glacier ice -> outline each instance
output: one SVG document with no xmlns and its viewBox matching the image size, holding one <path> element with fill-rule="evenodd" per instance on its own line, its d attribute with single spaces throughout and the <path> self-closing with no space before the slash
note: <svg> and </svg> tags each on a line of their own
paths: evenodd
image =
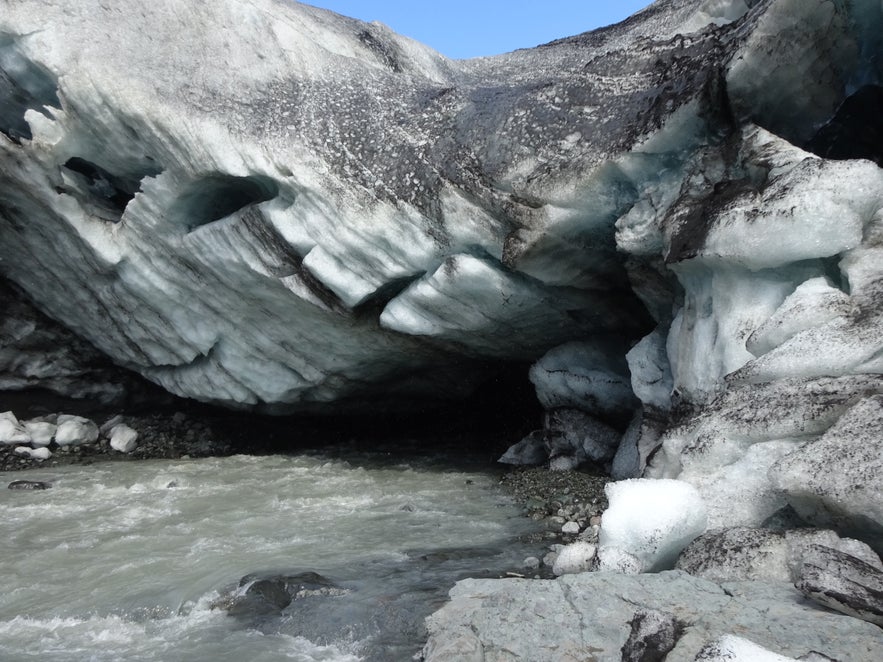
<svg viewBox="0 0 883 662">
<path fill-rule="evenodd" d="M 663 479 L 631 479 L 608 484 L 605 489 L 610 505 L 603 515 L 599 538 L 600 570 L 623 570 L 622 557 L 637 560 L 637 572 L 658 571 L 673 568 L 679 554 L 690 542 L 705 531 L 708 524 L 705 505 L 698 491 L 692 486 L 682 481 Z"/>
</svg>

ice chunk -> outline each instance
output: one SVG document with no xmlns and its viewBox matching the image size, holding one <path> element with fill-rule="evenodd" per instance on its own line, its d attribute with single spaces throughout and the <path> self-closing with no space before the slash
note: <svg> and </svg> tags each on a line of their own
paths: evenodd
<svg viewBox="0 0 883 662">
<path fill-rule="evenodd" d="M 547 409 L 566 407 L 580 409 L 590 414 L 611 415 L 633 410 L 636 404 L 629 377 L 628 366 L 624 358 L 624 348 L 621 343 L 610 338 L 600 337 L 591 342 L 571 342 L 552 349 L 531 367 L 529 377 L 535 386 L 540 403 Z"/>
<path fill-rule="evenodd" d="M 37 448 L 33 448 L 26 446 L 19 446 L 14 449 L 15 454 L 29 457 L 41 461 L 48 459 L 53 455 L 48 448 L 44 447 Z"/>
<path fill-rule="evenodd" d="M 672 568 L 682 550 L 694 539 L 705 531 L 707 523 L 706 507 L 698 491 L 691 485 L 682 481 L 672 480 L 632 479 L 608 484 L 605 489 L 610 505 L 603 515 L 599 541 L 601 550 L 613 549 L 630 554 L 640 562 L 641 570 L 653 572 Z M 605 560 L 602 554 L 602 568 Z"/>
<path fill-rule="evenodd" d="M 708 511 L 708 528 L 731 526 L 758 526 L 787 504 L 783 495 L 771 484 L 767 474 L 775 462 L 799 446 L 801 442 L 792 440 L 778 440 L 753 444 L 743 451 L 743 445 L 729 446 L 724 442 L 717 445 L 710 443 L 690 455 L 683 456 L 684 468 L 679 478 L 696 487 L 706 504 Z M 732 462 L 733 455 L 739 458 Z"/>
<path fill-rule="evenodd" d="M 879 553 L 883 550 L 883 395 L 875 395 L 862 400 L 848 411 L 820 438 L 806 443 L 774 464 L 769 473 L 774 486 L 783 491 L 788 501 L 803 518 L 814 524 L 833 528 L 868 543 Z"/>
<path fill-rule="evenodd" d="M 728 634 L 705 646 L 695 658 L 695 662 L 796 662 L 795 658 L 787 657 L 768 650 L 746 639 Z"/>
<path fill-rule="evenodd" d="M 55 424 L 43 421 L 26 421 L 24 425 L 31 439 L 32 445 L 36 447 L 44 447 L 49 445 L 53 439 L 57 428 Z"/>
<path fill-rule="evenodd" d="M 59 415 L 57 421 L 57 428 L 55 436 L 56 443 L 60 446 L 78 445 L 97 441 L 99 434 L 98 426 L 92 421 L 82 417 L 70 415 Z"/>
<path fill-rule="evenodd" d="M 0 413 L 0 443 L 11 445 L 30 443 L 31 439 L 25 428 L 11 411 Z"/>
<path fill-rule="evenodd" d="M 631 384 L 635 395 L 646 406 L 651 406 L 666 410 L 671 407 L 671 393 L 673 385 L 671 370 L 666 351 L 666 334 L 658 327 L 654 332 L 645 337 L 626 354 L 626 358 L 631 377 Z"/>
<path fill-rule="evenodd" d="M 779 346 L 798 333 L 807 329 L 820 326 L 830 320 L 848 313 L 850 308 L 849 295 L 834 287 L 827 278 L 819 277 L 804 281 L 783 303 L 770 318 L 757 329 L 747 340 L 745 347 L 757 357 Z"/>
</svg>

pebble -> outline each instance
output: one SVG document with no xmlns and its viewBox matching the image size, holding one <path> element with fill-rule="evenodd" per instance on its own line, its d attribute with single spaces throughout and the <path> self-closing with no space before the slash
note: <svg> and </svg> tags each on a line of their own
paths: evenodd
<svg viewBox="0 0 883 662">
<path fill-rule="evenodd" d="M 532 570 L 539 569 L 541 561 L 536 557 L 532 556 L 523 560 L 522 566 L 527 569 Z"/>
<path fill-rule="evenodd" d="M 578 534 L 580 531 L 579 523 L 571 521 L 564 524 L 561 529 L 562 533 L 567 534 Z"/>
</svg>

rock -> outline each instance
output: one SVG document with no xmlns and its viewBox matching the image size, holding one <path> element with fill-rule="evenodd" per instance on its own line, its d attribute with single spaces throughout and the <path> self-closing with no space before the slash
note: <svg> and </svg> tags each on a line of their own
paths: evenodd
<svg viewBox="0 0 883 662">
<path fill-rule="evenodd" d="M 45 490 L 51 488 L 51 484 L 43 481 L 21 480 L 17 480 L 8 484 L 8 489 L 13 490 Z"/>
<path fill-rule="evenodd" d="M 102 424 L 99 428 L 100 435 L 106 437 L 110 437 L 113 429 L 119 425 L 123 424 L 125 421 L 125 416 L 118 414 L 113 416 Z M 173 421 L 174 423 L 174 416 Z"/>
<path fill-rule="evenodd" d="M 827 607 L 883 627 L 883 571 L 878 558 L 876 564 L 871 564 L 841 551 L 820 545 L 812 545 L 802 559 L 795 585 L 804 595 Z"/>
<path fill-rule="evenodd" d="M 641 571 L 653 572 L 673 567 L 681 551 L 694 539 L 705 531 L 707 521 L 704 503 L 695 488 L 684 482 L 669 480 L 632 479 L 608 484 L 605 489 L 610 505 L 603 515 L 599 538 L 601 570 L 616 570 L 619 562 L 611 566 L 612 555 L 604 550 L 618 550 L 638 560 Z"/>
<path fill-rule="evenodd" d="M 13 445 L 30 443 L 31 439 L 26 430 L 11 411 L 0 413 L 0 443 L 8 445 Z"/>
<path fill-rule="evenodd" d="M 60 446 L 74 446 L 89 443 L 93 443 L 98 440 L 99 432 L 97 425 L 88 419 L 82 417 L 70 415 L 59 415 L 55 437 L 55 442 Z"/>
<path fill-rule="evenodd" d="M 306 572 L 293 575 L 273 575 L 269 576 L 247 575 L 241 579 L 237 588 L 218 599 L 212 605 L 212 609 L 222 609 L 236 617 L 254 618 L 274 614 L 283 610 L 295 600 L 317 597 L 336 597 L 350 592 L 317 573 Z"/>
<path fill-rule="evenodd" d="M 769 473 L 775 486 L 783 491 L 788 501 L 803 519 L 818 526 L 828 527 L 867 542 L 879 553 L 883 552 L 883 395 L 875 395 L 861 400 L 851 408 L 819 439 L 808 442 L 776 462 Z"/>
<path fill-rule="evenodd" d="M 281 611 L 291 603 L 292 599 L 286 588 L 285 582 L 279 579 L 263 579 L 249 582 L 238 592 L 223 603 L 217 603 L 212 607 L 225 609 L 231 616 L 247 616 L 252 617 Z"/>
<path fill-rule="evenodd" d="M 693 660 L 708 643 L 734 631 L 747 640 L 763 643 L 764 649 L 794 659 L 814 651 L 849 662 L 877 662 L 883 637 L 878 627 L 860 620 L 813 607 L 792 585 L 774 582 L 730 582 L 720 585 L 673 570 L 656 574 L 622 575 L 607 573 L 587 573 L 564 576 L 552 581 L 511 579 L 501 580 L 468 579 L 458 583 L 450 593 L 451 601 L 427 619 L 429 640 L 424 652 L 426 662 L 452 659 L 428 655 L 444 646 L 454 646 L 469 632 L 471 649 L 489 659 L 540 662 L 593 658 L 599 662 L 621 662 L 627 641 L 631 643 L 629 650 L 640 652 L 637 642 L 644 642 L 646 651 L 657 641 L 661 650 L 675 641 L 667 660 Z M 679 635 L 677 623 L 689 624 Z"/>
<path fill-rule="evenodd" d="M 555 470 L 570 470 L 586 462 L 602 463 L 612 458 L 620 441 L 621 436 L 615 429 L 579 410 L 573 409 L 556 409 L 547 413 L 545 421 L 545 438 L 550 464 Z"/>
<path fill-rule="evenodd" d="M 124 424 L 119 424 L 112 428 L 109 436 L 110 440 L 110 446 L 115 450 L 122 453 L 131 453 L 137 446 L 138 432 L 132 428 Z"/>
<path fill-rule="evenodd" d="M 524 559 L 524 560 L 521 566 L 528 570 L 538 570 L 541 564 L 540 560 L 536 557 L 531 556 Z"/>
<path fill-rule="evenodd" d="M 43 461 L 48 459 L 53 455 L 47 447 L 32 448 L 27 446 L 19 446 L 14 449 L 14 452 L 18 455 L 29 457 L 36 460 Z"/>
<path fill-rule="evenodd" d="M 53 440 L 57 428 L 57 424 L 41 421 L 26 421 L 24 424 L 26 430 L 31 439 L 31 444 L 36 447 L 44 447 L 49 445 Z"/>
<path fill-rule="evenodd" d="M 577 522 L 569 521 L 564 524 L 561 529 L 561 533 L 574 535 L 580 533 L 580 527 Z"/>
<path fill-rule="evenodd" d="M 759 580 L 796 582 L 807 552 L 817 545 L 833 548 L 867 563 L 883 572 L 883 565 L 876 553 L 865 544 L 855 540 L 841 538 L 830 530 L 799 529 L 783 531 L 738 527 L 729 529 L 711 531 L 700 536 L 684 550 L 677 562 L 677 568 L 693 575 L 714 581 Z"/>
<path fill-rule="evenodd" d="M 536 465 L 543 464 L 548 458 L 548 454 L 545 446 L 544 433 L 541 429 L 530 433 L 519 442 L 508 449 L 497 461 L 501 463 L 516 465 Z"/>
<path fill-rule="evenodd" d="M 682 636 L 686 625 L 678 620 L 673 616 L 653 609 L 638 609 L 630 623 L 631 630 L 627 639 L 621 650 L 622 662 L 648 662 L 657 660 L 663 662 L 675 647 Z"/>
<path fill-rule="evenodd" d="M 586 572 L 590 571 L 596 554 L 596 546 L 586 542 L 578 541 L 561 547 L 553 564 L 553 572 L 556 576 Z"/>
</svg>

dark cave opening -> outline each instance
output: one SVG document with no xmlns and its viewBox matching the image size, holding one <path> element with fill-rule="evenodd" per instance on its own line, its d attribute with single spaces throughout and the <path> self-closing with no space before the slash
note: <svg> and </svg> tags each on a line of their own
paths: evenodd
<svg viewBox="0 0 883 662">
<path fill-rule="evenodd" d="M 824 158 L 839 160 L 854 159 L 865 159 L 873 161 L 883 168 L 883 87 L 876 85 L 866 85 L 847 98 L 840 106 L 832 119 L 818 130 L 816 134 L 807 144 L 805 148 L 809 151 Z"/>
<path fill-rule="evenodd" d="M 57 92 L 56 82 L 50 74 L 21 54 L 17 48 L 15 40 L 9 36 L 0 35 L 0 132 L 15 142 L 25 139 L 29 140 L 33 137 L 30 127 L 25 117 L 26 112 L 33 109 L 45 114 L 44 106 L 61 107 Z"/>
<path fill-rule="evenodd" d="M 13 410 L 20 419 L 57 413 L 68 413 L 87 417 L 100 424 L 116 415 L 149 422 L 151 434 L 187 433 L 187 426 L 211 430 L 214 444 L 205 447 L 205 455 L 251 454 L 260 455 L 310 452 L 346 456 L 364 453 L 375 458 L 403 456 L 436 458 L 445 462 L 493 466 L 506 449 L 532 431 L 542 427 L 544 413 L 528 377 L 529 363 L 494 362 L 486 365 L 486 379 L 468 398 L 458 401 L 427 400 L 393 410 L 382 406 L 362 408 L 361 413 L 341 413 L 330 410 L 322 413 L 278 415 L 233 410 L 173 396 L 132 373 L 133 382 L 144 386 L 131 392 L 125 401 L 111 403 L 69 398 L 44 390 L 0 392 L 3 408 Z M 171 443 L 167 457 L 176 457 L 178 451 L 200 457 L 201 451 Z M 187 423 L 175 423 L 176 419 L 184 419 Z"/>
<path fill-rule="evenodd" d="M 227 217 L 247 207 L 273 199 L 279 194 L 279 187 L 271 178 L 257 175 L 240 177 L 222 174 L 215 174 L 190 184 L 171 210 L 171 217 L 190 231 Z"/>
<path fill-rule="evenodd" d="M 140 184 L 143 177 L 156 175 L 159 171 L 153 170 L 136 177 L 126 177 L 115 175 L 98 165 L 80 157 L 73 157 L 67 160 L 63 167 L 78 176 L 83 190 L 64 191 L 71 193 L 92 211 L 113 222 L 119 222 L 128 204 L 141 189 Z"/>
</svg>

